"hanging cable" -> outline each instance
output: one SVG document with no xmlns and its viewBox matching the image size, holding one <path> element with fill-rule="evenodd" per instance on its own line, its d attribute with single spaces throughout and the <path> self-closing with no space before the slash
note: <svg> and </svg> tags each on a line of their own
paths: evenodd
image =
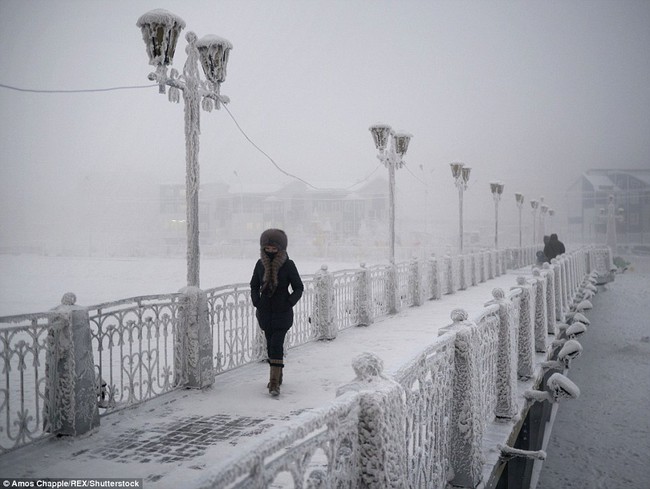
<svg viewBox="0 0 650 489">
<path fill-rule="evenodd" d="M 251 139 L 242 128 L 226 104 L 222 103 L 222 107 L 226 110 L 238 129 L 248 142 L 271 162 L 278 171 L 291 178 L 293 178 L 301 182 L 315 190 L 333 190 L 330 188 L 323 188 L 315 186 L 303 179 L 284 170 L 275 162 L 273 158 L 264 151 L 253 141 Z M 368 180 L 377 170 L 382 164 L 378 164 L 367 176 L 357 181 L 351 185 L 342 189 L 343 190 L 348 190 L 363 182 Z"/>
<path fill-rule="evenodd" d="M 0 88 L 8 89 L 22 92 L 51 94 L 56 93 L 79 93 L 100 92 L 120 90 L 149 88 L 159 86 L 157 84 L 130 86 L 125 86 L 91 89 L 48 90 L 21 88 L 0 83 Z M 270 161 L 278 171 L 287 176 L 301 182 L 307 186 L 315 190 L 333 190 L 335 189 L 318 187 L 303 179 L 293 174 L 286 171 L 277 164 L 274 159 L 263 150 L 247 135 L 225 103 L 220 104 L 227 112 L 237 128 L 249 143 Z M 382 165 L 378 164 L 367 176 L 354 182 L 349 186 L 339 190 L 348 190 L 368 180 L 377 170 Z"/>
<path fill-rule="evenodd" d="M 427 187 L 427 185 L 425 181 L 420 178 L 415 174 L 412 172 L 408 165 L 404 164 L 404 166 L 410 174 L 424 186 Z"/>
<path fill-rule="evenodd" d="M 137 89 L 154 87 L 158 86 L 157 84 L 149 85 L 128 86 L 110 87 L 106 88 L 88 89 L 81 89 L 59 90 L 50 90 L 28 89 L 7 85 L 0 83 L 0 87 L 8 89 L 22 92 L 39 93 L 76 93 L 99 92 L 133 89 Z"/>
</svg>

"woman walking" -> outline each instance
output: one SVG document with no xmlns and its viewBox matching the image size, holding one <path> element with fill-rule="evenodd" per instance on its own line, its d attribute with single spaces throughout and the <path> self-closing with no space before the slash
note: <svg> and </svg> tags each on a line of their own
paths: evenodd
<svg viewBox="0 0 650 489">
<path fill-rule="evenodd" d="M 260 241 L 260 258 L 256 263 L 250 283 L 252 304 L 256 307 L 256 315 L 260 327 L 265 334 L 267 345 L 268 361 L 270 365 L 270 380 L 267 386 L 271 395 L 275 397 L 280 394 L 280 386 L 282 382 L 282 370 L 284 366 L 284 354 L 283 347 L 286 334 L 293 324 L 293 307 L 298 302 L 302 295 L 304 287 L 297 269 L 293 261 L 289 259 L 286 251 L 288 243 L 287 233 L 279 229 L 268 229 L 261 234 Z"/>
</svg>

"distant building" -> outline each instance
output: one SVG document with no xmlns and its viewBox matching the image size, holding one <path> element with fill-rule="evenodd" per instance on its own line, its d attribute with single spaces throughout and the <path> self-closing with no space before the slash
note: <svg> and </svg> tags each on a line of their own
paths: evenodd
<svg viewBox="0 0 650 489">
<path fill-rule="evenodd" d="M 606 217 L 609 195 L 613 195 L 618 217 L 616 226 L 619 244 L 639 244 L 650 243 L 650 169 L 622 170 L 601 169 L 586 171 L 567 191 L 569 240 L 586 242 L 603 241 L 606 231 Z"/>
<path fill-rule="evenodd" d="M 222 183 L 202 184 L 199 196 L 199 220 L 201 245 L 209 247 L 257 241 L 262 230 L 271 227 L 278 227 L 286 230 L 292 237 L 292 243 L 303 241 L 312 245 L 326 240 L 331 243 L 338 243 L 376 236 L 384 237 L 388 211 L 388 183 L 380 177 L 353 187 L 316 190 L 300 182 L 294 182 L 283 185 L 261 184 L 230 186 Z M 186 243 L 185 224 L 185 184 L 166 184 L 160 186 L 160 223 L 165 243 L 169 250 L 182 250 Z"/>
</svg>

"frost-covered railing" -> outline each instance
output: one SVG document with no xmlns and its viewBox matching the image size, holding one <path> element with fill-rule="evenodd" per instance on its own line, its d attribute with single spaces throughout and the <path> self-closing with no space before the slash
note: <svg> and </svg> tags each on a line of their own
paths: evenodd
<svg viewBox="0 0 650 489">
<path fill-rule="evenodd" d="M 52 432 L 50 419 L 44 417 L 43 408 L 46 402 L 46 395 L 54 395 L 56 391 L 46 390 L 47 377 L 46 373 L 47 357 L 55 354 L 54 346 L 66 320 L 64 314 L 46 313 L 5 317 L 0 319 L 0 343 L 2 347 L 0 351 L 0 361 L 2 365 L 2 380 L 0 387 L 0 455 L 11 449 L 19 447 L 47 436 Z"/>
<path fill-rule="evenodd" d="M 404 391 L 405 401 L 405 421 L 404 428 L 408 481 L 408 487 L 417 488 L 424 487 L 429 488 L 444 487 L 450 475 L 450 451 L 451 445 L 450 428 L 453 406 L 454 338 L 449 336 L 437 340 L 426 348 L 417 356 L 404 364 L 394 375 L 395 381 L 400 384 Z"/>
<path fill-rule="evenodd" d="M 76 407 L 75 413 L 86 413 L 91 425 L 100 407 L 102 415 L 151 399 L 180 386 L 202 387 L 213 382 L 215 374 L 265 358 L 265 340 L 257 325 L 248 284 L 236 284 L 204 291 L 185 289 L 179 293 L 131 298 L 87 307 L 73 305 L 76 299 L 65 303 L 63 317 L 76 317 L 66 323 L 67 328 L 80 336 L 72 342 L 80 358 L 55 365 L 52 359 L 61 357 L 69 342 L 59 341 L 49 360 L 50 369 L 45 369 L 42 356 L 48 347 L 43 337 L 44 331 L 54 331 L 50 313 L 0 318 L 0 332 L 3 336 L 0 355 L 4 363 L 4 382 L 0 409 L 5 414 L 6 428 L 1 431 L 8 450 L 42 436 L 43 414 L 47 403 L 54 406 L 48 413 L 61 411 L 58 403 L 44 395 L 44 378 L 54 386 L 59 384 L 62 398 L 73 394 L 69 386 L 82 379 L 86 383 L 73 391 L 84 394 L 84 398 L 60 401 L 64 404 L 87 403 Z M 325 266 L 316 274 L 303 277 L 305 292 L 294 310 L 294 325 L 287 337 L 287 347 L 293 347 L 318 339 L 334 339 L 339 331 L 348 327 L 373 324 L 374 319 L 404 307 L 410 307 L 486 280 L 497 253 L 482 251 L 458 257 L 431 257 L 425 260 L 413 259 L 394 266 L 382 265 L 330 273 Z M 548 318 L 556 318 L 568 301 L 568 295 L 550 287 L 548 300 L 557 300 L 557 306 L 548 302 Z M 80 426 L 60 413 L 53 429 L 61 433 L 61 426 L 75 434 L 82 433 Z M 558 282 L 572 276 L 570 268 L 558 273 Z M 517 251 L 517 256 L 534 256 L 534 248 Z M 34 352 L 30 372 L 34 372 L 31 382 L 26 374 L 29 361 Z M 79 377 L 66 386 L 68 375 Z M 589 266 L 589 257 L 584 257 L 583 266 Z M 15 409 L 17 399 L 21 399 L 21 408 Z"/>
<path fill-rule="evenodd" d="M 233 458 L 222 465 L 223 469 L 206 474 L 193 488 L 197 489 L 240 489 L 278 487 L 312 487 L 351 488 L 357 487 L 360 449 L 358 431 L 359 425 L 360 395 L 348 392 L 324 406 L 302 414 L 288 426 L 283 426 L 269 432 L 257 446 L 243 457 Z M 323 481 L 328 481 L 328 486 L 322 486 Z"/>
<path fill-rule="evenodd" d="M 258 335 L 260 334 L 250 296 L 250 288 L 248 284 L 235 284 L 206 290 L 210 327 L 213 339 L 213 355 L 215 372 L 219 373 L 257 360 L 261 354 L 257 346 L 260 341 Z"/>
<path fill-rule="evenodd" d="M 518 277 L 510 290 L 495 289 L 482 311 L 470 320 L 464 310 L 452 310 L 452 324 L 439 329 L 439 336 L 390 375 L 384 373 L 382 360 L 372 354 L 364 354 L 353 361 L 356 380 L 339 388 L 337 402 L 358 404 L 354 414 L 350 411 L 345 434 L 339 434 L 335 421 L 319 421 L 330 440 L 320 455 L 320 470 L 314 470 L 316 442 L 309 442 L 315 419 L 332 409 L 333 403 L 314 411 L 314 417 L 294 419 L 289 430 L 282 428 L 269 434 L 257 447 L 253 446 L 244 458 L 226 461 L 223 468 L 206 476 L 196 488 L 266 487 L 276 483 L 284 487 L 373 487 L 444 488 L 450 480 L 457 487 L 477 487 L 484 473 L 486 431 L 492 423 L 514 422 L 524 409 L 517 387 L 520 380 L 530 380 L 540 366 L 535 364 L 535 352 L 551 353 L 554 343 L 547 337 L 561 330 L 561 320 L 571 311 L 580 310 L 578 290 L 589 272 L 589 250 L 581 249 Z M 430 277 L 425 297 L 436 295 L 437 259 L 432 256 L 420 272 Z M 356 460 L 356 464 L 331 464 L 335 454 L 340 453 L 343 446 L 347 461 Z M 491 273 L 501 273 L 503 268 L 493 268 Z M 557 306 L 554 301 L 559 294 L 560 300 Z M 311 449 L 304 450 L 306 440 Z M 499 259 L 510 259 L 504 254 Z"/>
<path fill-rule="evenodd" d="M 180 310 L 185 304 L 187 299 L 181 294 L 165 294 L 139 297 L 106 303 L 87 307 L 94 357 L 93 362 L 97 377 L 100 406 L 104 414 L 154 398 L 173 389 L 178 385 L 180 378 L 174 378 L 175 358 L 180 352 L 175 350 Z"/>
</svg>

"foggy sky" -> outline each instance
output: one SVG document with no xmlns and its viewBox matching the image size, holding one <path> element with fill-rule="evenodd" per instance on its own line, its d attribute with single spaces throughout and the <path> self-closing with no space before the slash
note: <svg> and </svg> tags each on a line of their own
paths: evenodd
<svg viewBox="0 0 650 489">
<path fill-rule="evenodd" d="M 468 220 L 492 218 L 493 206 L 488 183 L 497 178 L 505 183 L 503 219 L 515 219 L 514 191 L 522 191 L 528 199 L 542 195 L 562 218 L 565 190 L 589 168 L 645 168 L 650 167 L 650 1 L 586 1 L 262 1 L 42 1 L 0 0 L 0 83 L 29 89 L 62 90 L 148 85 L 151 70 L 136 19 L 151 8 L 165 8 L 182 17 L 187 25 L 177 49 L 173 67 L 183 70 L 187 31 L 223 36 L 234 44 L 222 93 L 231 97 L 230 109 L 250 138 L 285 169 L 319 186 L 348 185 L 368 175 L 378 164 L 368 126 L 379 121 L 414 134 L 406 159 L 409 170 L 427 183 L 430 212 L 456 217 L 457 196 L 449 168 L 451 161 L 462 161 L 473 168 L 465 209 Z M 36 232 L 41 240 L 59 231 L 65 235 L 71 210 L 85 205 L 76 192 L 84 178 L 119 182 L 93 191 L 109 213 L 111 199 L 147 200 L 138 193 L 138 182 L 185 182 L 185 155 L 182 104 L 172 104 L 154 88 L 71 94 L 24 93 L 0 88 L 0 243 Z M 236 170 L 244 183 L 288 180 L 243 137 L 225 111 L 201 112 L 200 166 L 202 183 L 221 181 L 237 186 Z M 398 200 L 419 204 L 421 209 L 425 187 L 404 168 L 397 173 Z"/>
</svg>

